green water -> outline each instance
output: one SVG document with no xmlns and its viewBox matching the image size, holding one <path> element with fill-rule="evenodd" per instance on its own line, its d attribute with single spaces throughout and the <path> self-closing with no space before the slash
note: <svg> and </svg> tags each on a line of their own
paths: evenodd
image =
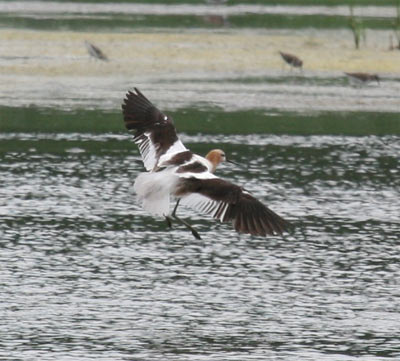
<svg viewBox="0 0 400 361">
<path fill-rule="evenodd" d="M 0 27 L 8 28 L 8 27 L 25 29 L 48 30 L 97 31 L 128 31 L 129 29 L 154 28 L 222 28 L 226 27 L 233 28 L 291 29 L 307 28 L 312 27 L 323 29 L 333 29 L 348 28 L 349 21 L 347 17 L 339 16 L 307 15 L 282 15 L 260 14 L 233 15 L 227 16 L 223 22 L 213 22 L 204 16 L 192 15 L 135 15 L 115 14 L 112 16 L 102 16 L 85 19 L 83 22 L 82 19 L 60 18 L 58 16 L 53 19 L 49 15 L 45 18 L 37 18 L 22 15 L 14 16 L 7 14 L 0 14 Z M 393 30 L 395 13 L 392 20 L 376 18 L 368 18 L 363 21 L 364 28 L 375 29 L 380 29 Z"/>
<path fill-rule="evenodd" d="M 363 18 L 363 27 L 367 29 L 384 29 L 389 30 L 396 29 L 398 22 L 396 8 L 399 2 L 395 0 L 375 1 L 371 0 L 335 1 L 301 0 L 287 1 L 238 1 L 230 0 L 223 6 L 231 6 L 240 5 L 249 6 L 253 5 L 276 6 L 308 7 L 317 6 L 348 7 L 348 11 L 344 15 L 320 14 L 316 13 L 311 15 L 296 14 L 295 10 L 289 14 L 259 13 L 252 11 L 244 11 L 240 14 L 234 14 L 220 15 L 217 11 L 213 20 L 209 16 L 197 15 L 195 6 L 208 5 L 206 1 L 186 1 L 182 0 L 162 1 L 151 1 L 121 1 L 117 4 L 124 4 L 153 5 L 155 11 L 151 14 L 144 14 L 126 13 L 122 10 L 109 13 L 105 10 L 98 12 L 92 10 L 87 14 L 84 10 L 81 15 L 78 10 L 70 14 L 62 11 L 46 13 L 42 16 L 38 16 L 39 13 L 5 11 L 0 13 L 0 27 L 47 30 L 100 31 L 128 31 L 139 28 L 221 28 L 253 28 L 276 29 L 294 29 L 309 28 L 332 29 L 349 28 L 350 5 L 357 6 L 375 6 L 379 7 L 390 6 L 394 7 L 392 17 L 381 17 L 373 15 Z M 156 11 L 158 7 L 163 10 L 162 5 L 187 5 L 192 7 L 190 13 L 178 14 L 170 14 L 164 10 Z M 67 1 L 63 3 L 102 4 L 107 4 L 107 1 Z M 357 18 L 357 10 L 354 14 Z"/>
<path fill-rule="evenodd" d="M 225 24 L 212 22 L 203 16 L 191 15 L 139 15 L 141 16 L 119 14 L 106 18 L 102 17 L 82 20 L 80 19 L 62 19 L 56 18 L 36 19 L 29 16 L 21 16 L 15 17 L 1 14 L 0 17 L 0 27 L 27 28 L 42 30 L 104 31 L 117 31 L 139 28 L 179 28 L 183 27 L 196 28 L 216 28 L 228 26 L 230 28 L 240 28 L 293 29 L 313 27 L 324 29 L 348 28 L 348 21 L 347 17 L 335 16 L 307 15 L 297 15 L 293 16 L 264 14 L 260 15 L 255 14 L 241 15 L 230 15 L 225 20 Z M 372 18 L 364 20 L 363 24 L 366 28 L 375 29 L 383 29 L 392 30 L 393 26 L 393 22 L 386 19 Z"/>
<path fill-rule="evenodd" d="M 211 108 L 204 109 L 194 108 L 190 108 L 167 112 L 173 117 L 177 129 L 181 132 L 192 134 L 202 133 L 207 134 L 288 134 L 299 135 L 334 134 L 357 135 L 384 135 L 388 134 L 399 135 L 400 131 L 399 115 L 395 113 L 349 112 L 315 112 L 308 114 L 291 112 L 256 110 L 229 112 Z M 124 133 L 121 112 L 77 109 L 73 111 L 65 111 L 49 108 L 28 107 L 24 108 L 0 107 L 0 132 L 25 132 L 29 133 L 42 132 L 55 133 L 60 132 L 105 133 Z"/>
</svg>

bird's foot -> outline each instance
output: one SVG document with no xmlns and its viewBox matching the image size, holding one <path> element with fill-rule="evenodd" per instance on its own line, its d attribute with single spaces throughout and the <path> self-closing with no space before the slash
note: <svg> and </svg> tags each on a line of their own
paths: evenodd
<svg viewBox="0 0 400 361">
<path fill-rule="evenodd" d="M 193 235 L 197 240 L 201 240 L 201 238 L 199 234 L 195 229 L 191 227 L 191 231 Z"/>
<path fill-rule="evenodd" d="M 175 220 L 184 225 L 188 228 L 196 239 L 201 240 L 201 238 L 198 232 L 186 221 L 180 218 L 175 215 L 173 216 Z M 168 220 L 171 221 L 171 219 Z"/>
</svg>

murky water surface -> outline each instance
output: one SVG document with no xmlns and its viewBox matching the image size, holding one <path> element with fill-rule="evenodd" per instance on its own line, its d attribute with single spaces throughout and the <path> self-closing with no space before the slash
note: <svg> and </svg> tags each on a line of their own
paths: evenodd
<svg viewBox="0 0 400 361">
<path fill-rule="evenodd" d="M 182 136 L 183 142 L 202 155 L 211 147 L 223 147 L 235 161 L 248 165 L 248 169 L 221 166 L 218 175 L 244 186 L 296 226 L 294 233 L 283 237 L 262 238 L 236 235 L 229 225 L 220 224 L 182 208 L 181 214 L 189 218 L 202 235 L 203 241 L 197 241 L 184 229 L 178 226 L 169 231 L 163 220 L 155 220 L 143 212 L 131 190 L 132 182 L 142 169 L 135 145 L 124 135 L 58 134 L 16 134 L 3 134 L 0 145 L 1 283 L 0 297 L 2 306 L 0 356 L 17 360 L 229 360 L 373 360 L 398 359 L 400 355 L 398 332 L 400 323 L 399 276 L 400 141 L 399 137 L 291 136 Z"/>
<path fill-rule="evenodd" d="M 219 5 L 201 4 L 152 4 L 19 1 L 11 2 L 0 2 L 0 106 L 47 106 L 67 109 L 82 108 L 116 109 L 119 105 L 123 92 L 134 85 L 144 89 L 161 106 L 187 107 L 196 104 L 208 104 L 230 110 L 261 108 L 303 111 L 352 111 L 399 112 L 399 73 L 400 51 L 388 51 L 389 41 L 395 39 L 392 27 L 366 27 L 365 37 L 360 50 L 354 50 L 353 37 L 348 27 L 348 6 L 271 6 L 256 4 Z M 352 85 L 344 72 L 361 72 L 379 73 L 382 82 L 361 87 Z M 355 13 L 377 19 L 397 15 L 394 6 L 355 7 Z M 282 60 L 279 51 L 294 53 L 304 61 L 303 71 L 290 69 Z M 105 62 L 91 58 L 84 45 L 86 39 L 101 48 L 110 61 Z M 247 15 L 283 14 L 283 19 L 263 19 L 257 27 L 253 27 L 254 20 Z M 336 19 L 331 28 L 322 28 L 325 21 L 314 14 Z M 237 24 L 223 16 L 244 16 Z M 201 18 L 198 22 L 191 15 Z M 301 23 L 296 22 L 305 15 Z"/>
<path fill-rule="evenodd" d="M 326 111 L 400 112 L 400 82 L 387 79 L 382 85 L 372 84 L 361 88 L 350 84 L 345 76 L 323 79 L 313 76 L 295 76 L 279 71 L 277 77 L 261 76 L 244 79 L 230 79 L 228 74 L 224 75 L 219 72 L 220 79 L 210 79 L 211 74 L 207 73 L 191 79 L 179 79 L 167 76 L 163 79 L 142 76 L 138 77 L 86 78 L 54 78 L 38 77 L 36 81 L 30 77 L 16 77 L 10 85 L 8 76 L 4 77 L 0 90 L 4 90 L 4 97 L 0 98 L 0 105 L 15 106 L 28 106 L 32 104 L 44 107 L 50 106 L 68 110 L 77 108 L 113 110 L 119 108 L 124 92 L 136 85 L 160 106 L 176 109 L 192 106 L 196 104 L 203 106 L 215 106 L 228 111 L 255 109 L 276 109 L 305 112 Z M 6 92 L 11 88 L 13 92 Z"/>
<path fill-rule="evenodd" d="M 254 360 L 291 361 L 375 361 L 400 360 L 400 216 L 400 181 L 399 72 L 400 52 L 388 49 L 396 7 L 354 7 L 355 15 L 363 17 L 367 40 L 359 50 L 354 50 L 345 6 L 271 6 L 247 3 L 232 6 L 208 4 L 156 4 L 0 1 L 0 360 L 78 361 L 95 360 L 247 361 Z M 230 158 L 246 167 L 220 166 L 219 176 L 241 185 L 295 226 L 293 233 L 280 237 L 262 238 L 236 234 L 231 227 L 181 207 L 179 211 L 203 236 L 200 242 L 178 224 L 169 230 L 164 220 L 152 218 L 142 210 L 131 188 L 135 178 L 143 169 L 137 148 L 122 128 L 120 106 L 125 92 L 137 85 L 157 106 L 171 114 L 183 131 L 182 140 L 195 153 L 204 154 L 211 148 L 224 148 Z M 343 71 L 379 72 L 382 82 L 361 87 L 350 84 Z M 285 69 L 278 51 L 287 49 L 304 59 L 304 71 Z M 84 40 L 91 40 L 109 56 L 108 63 L 90 58 L 84 46 Z"/>
<path fill-rule="evenodd" d="M 302 15 L 309 15 L 350 16 L 350 6 L 331 6 L 328 1 L 327 6 L 303 6 L 256 4 L 247 3 L 226 6 L 222 3 L 195 4 L 186 3 L 178 4 L 167 4 L 157 3 L 153 4 L 139 3 L 102 3 L 78 2 L 19 1 L 8 2 L 0 1 L 0 12 L 16 14 L 23 14 L 27 16 L 35 17 L 39 14 L 59 14 L 62 16 L 69 16 L 79 14 L 90 14 L 111 16 L 124 13 L 133 14 L 169 15 L 167 14 L 184 15 L 190 14 L 201 15 L 233 15 L 250 13 L 261 14 L 282 14 L 295 16 Z M 357 16 L 375 16 L 391 18 L 395 12 L 395 7 L 391 6 L 355 6 L 354 11 Z"/>
</svg>

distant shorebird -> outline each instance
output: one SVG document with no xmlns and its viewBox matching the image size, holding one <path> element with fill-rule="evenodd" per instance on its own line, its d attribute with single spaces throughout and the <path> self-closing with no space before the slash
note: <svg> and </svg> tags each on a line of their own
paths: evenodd
<svg viewBox="0 0 400 361">
<path fill-rule="evenodd" d="M 298 68 L 302 69 L 303 62 L 301 59 L 294 55 L 287 53 L 281 52 L 281 51 L 279 52 L 284 61 L 292 67 L 290 68 Z"/>
<path fill-rule="evenodd" d="M 87 50 L 90 55 L 95 58 L 100 60 L 107 61 L 109 60 L 107 56 L 102 52 L 103 51 L 93 44 L 85 40 L 85 43 L 84 41 Z"/>
<path fill-rule="evenodd" d="M 282 234 L 289 227 L 289 223 L 264 205 L 243 188 L 220 178 L 213 174 L 219 164 L 227 160 L 224 152 L 219 149 L 212 150 L 204 157 L 197 155 L 188 150 L 178 138 L 172 119 L 158 110 L 136 87 L 134 92 L 128 92 L 122 106 L 125 125 L 127 129 L 134 132 L 134 141 L 138 146 L 145 167 L 147 172 L 139 174 L 134 184 L 134 189 L 141 200 L 143 208 L 153 215 L 165 217 L 170 228 L 174 220 L 186 226 L 197 239 L 201 239 L 197 231 L 187 222 L 176 215 L 177 208 L 180 203 L 204 214 L 208 214 L 222 222 L 231 222 L 237 232 L 261 236 Z M 173 212 L 170 213 L 170 197 L 177 199 Z"/>
<path fill-rule="evenodd" d="M 377 74 L 373 74 L 360 72 L 353 73 L 345 72 L 345 73 L 349 78 L 352 82 L 358 85 L 363 85 L 369 83 L 373 81 L 376 81 L 378 85 L 380 84 L 380 80 L 378 75 Z"/>
</svg>

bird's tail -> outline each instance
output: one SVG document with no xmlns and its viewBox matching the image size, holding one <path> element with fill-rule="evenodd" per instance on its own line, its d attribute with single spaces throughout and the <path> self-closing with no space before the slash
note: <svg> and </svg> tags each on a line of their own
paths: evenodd
<svg viewBox="0 0 400 361">
<path fill-rule="evenodd" d="M 156 216 L 165 216 L 169 214 L 170 204 L 170 195 L 172 184 L 168 179 L 166 179 L 166 174 L 154 172 L 155 173 L 141 173 L 137 178 L 134 184 L 134 190 L 141 200 L 143 209 Z"/>
</svg>

